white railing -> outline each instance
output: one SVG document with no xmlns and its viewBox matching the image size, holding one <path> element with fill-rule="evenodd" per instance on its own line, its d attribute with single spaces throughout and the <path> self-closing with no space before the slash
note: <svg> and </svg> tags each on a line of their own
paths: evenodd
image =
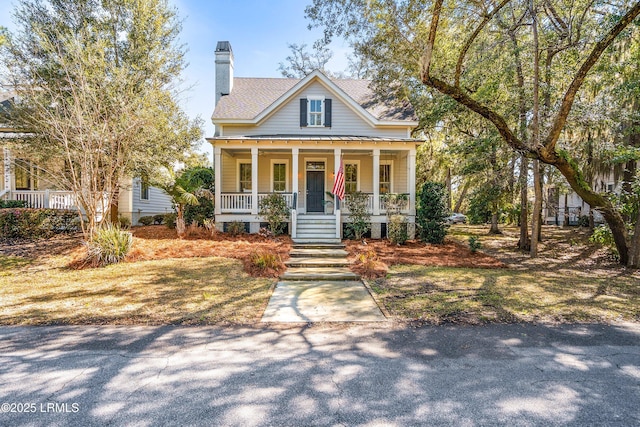
<svg viewBox="0 0 640 427">
<path fill-rule="evenodd" d="M 372 214 L 374 210 L 374 194 L 367 194 L 366 208 L 368 213 Z M 387 210 L 385 196 L 381 194 L 379 197 L 379 210 L 380 214 L 386 214 Z M 410 204 L 408 194 L 406 200 L 402 200 L 400 204 L 400 211 L 403 213 L 407 213 L 410 208 Z M 342 213 L 348 214 L 349 211 L 344 201 L 340 204 Z M 347 193 L 346 198 L 350 197 Z"/>
<path fill-rule="evenodd" d="M 251 193 L 221 193 L 221 202 L 220 211 L 227 213 L 242 213 L 251 212 L 253 206 Z M 289 210 L 293 208 L 293 193 L 276 193 L 282 195 L 285 199 Z M 258 205 L 266 197 L 274 193 L 260 193 L 258 196 Z"/>
<path fill-rule="evenodd" d="M 76 208 L 76 200 L 75 196 L 72 192 L 66 191 L 41 190 L 39 191 L 17 190 L 11 192 L 10 196 L 12 200 L 18 200 L 26 202 L 27 206 L 31 208 L 71 209 Z"/>
<path fill-rule="evenodd" d="M 221 212 L 230 212 L 234 213 L 251 212 L 252 208 L 252 194 L 248 193 L 221 193 L 221 206 L 220 208 Z"/>
</svg>

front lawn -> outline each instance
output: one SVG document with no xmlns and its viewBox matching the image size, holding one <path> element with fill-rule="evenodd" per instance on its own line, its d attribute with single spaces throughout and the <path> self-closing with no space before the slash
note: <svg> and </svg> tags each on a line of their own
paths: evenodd
<svg viewBox="0 0 640 427">
<path fill-rule="evenodd" d="M 124 263 L 96 269 L 73 270 L 26 258 L 0 255 L 0 325 L 84 324 L 252 324 L 258 322 L 270 297 L 273 280 L 265 278 L 254 278 L 243 272 L 241 261 L 215 257 L 159 260 Z"/>
<path fill-rule="evenodd" d="M 582 272 L 562 269 L 555 271 L 526 270 L 509 268 L 503 269 L 485 269 L 434 267 L 406 265 L 391 267 L 388 276 L 370 282 L 371 287 L 390 313 L 399 320 L 418 321 L 435 324 L 447 323 L 520 322 L 585 322 L 640 321 L 640 280 L 631 273 L 612 275 L 610 271 Z"/>
</svg>

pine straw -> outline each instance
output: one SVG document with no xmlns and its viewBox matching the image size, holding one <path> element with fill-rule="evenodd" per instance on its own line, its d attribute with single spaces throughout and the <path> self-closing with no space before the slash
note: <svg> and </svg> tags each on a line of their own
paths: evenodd
<svg viewBox="0 0 640 427">
<path fill-rule="evenodd" d="M 291 239 L 287 236 L 279 236 L 275 238 L 264 237 L 256 234 L 245 234 L 237 236 L 231 236 L 226 233 L 216 233 L 212 234 L 203 228 L 192 230 L 184 239 L 179 239 L 176 231 L 163 226 L 144 226 L 131 229 L 134 237 L 132 248 L 124 262 L 132 262 L 180 258 L 224 257 L 241 260 L 244 270 L 253 277 L 277 277 L 286 269 L 282 261 L 287 260 L 291 245 Z M 277 268 L 260 268 L 254 265 L 251 260 L 253 253 L 275 253 L 281 261 Z M 67 266 L 73 269 L 81 269 L 90 267 L 85 258 L 86 252 L 81 249 L 74 251 L 74 258 Z"/>
<path fill-rule="evenodd" d="M 449 267 L 482 268 L 494 269 L 507 267 L 503 262 L 489 255 L 479 252 L 472 253 L 467 247 L 455 242 L 447 242 L 440 245 L 428 244 L 413 240 L 408 242 L 404 245 L 391 244 L 388 240 L 379 240 L 365 239 L 361 241 L 345 241 L 346 249 L 349 253 L 348 259 L 352 262 L 352 270 L 368 278 L 375 278 L 385 276 L 389 267 L 395 265 L 415 265 Z M 359 259 L 362 255 L 365 259 L 364 263 Z"/>
</svg>

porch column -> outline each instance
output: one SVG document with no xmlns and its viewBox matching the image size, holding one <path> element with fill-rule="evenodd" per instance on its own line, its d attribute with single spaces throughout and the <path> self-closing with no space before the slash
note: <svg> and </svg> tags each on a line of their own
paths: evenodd
<svg viewBox="0 0 640 427">
<path fill-rule="evenodd" d="M 334 196 L 334 211 L 336 219 L 336 238 L 341 239 L 341 229 L 342 227 L 341 222 L 340 205 L 340 201 L 338 197 Z M 335 181 L 335 177 L 340 167 L 341 161 L 341 148 L 334 148 L 334 182 L 331 182 L 330 184 L 332 188 Z"/>
<path fill-rule="evenodd" d="M 380 215 L 379 202 L 380 198 L 379 189 L 380 185 L 379 184 L 380 160 L 380 149 L 374 149 L 373 152 L 373 215 Z"/>
<path fill-rule="evenodd" d="M 299 148 L 292 148 L 292 186 L 291 190 L 293 197 L 293 199 L 296 203 L 292 213 L 291 211 L 292 218 L 291 219 L 291 238 L 297 238 L 297 212 L 298 208 L 297 203 L 299 203 L 298 199 L 299 191 L 299 182 L 298 178 L 299 162 Z"/>
<path fill-rule="evenodd" d="M 214 173 L 215 177 L 214 186 L 214 215 L 221 215 L 221 165 L 221 147 L 214 147 Z"/>
<path fill-rule="evenodd" d="M 415 216 L 416 212 L 416 150 L 415 148 L 408 150 L 407 163 L 407 169 L 408 171 L 407 180 L 409 187 L 409 215 Z"/>
<path fill-rule="evenodd" d="M 253 147 L 255 148 L 251 148 L 252 166 L 252 208 L 251 215 L 257 215 L 259 211 L 258 202 L 258 147 Z"/>
<path fill-rule="evenodd" d="M 3 147 L 3 159 L 4 185 L 3 190 L 9 192 L 11 189 L 11 155 L 10 151 L 7 147 Z"/>
</svg>

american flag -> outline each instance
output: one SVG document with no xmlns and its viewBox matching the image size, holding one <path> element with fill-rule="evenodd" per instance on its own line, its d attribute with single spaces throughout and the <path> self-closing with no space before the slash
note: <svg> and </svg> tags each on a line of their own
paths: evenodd
<svg viewBox="0 0 640 427">
<path fill-rule="evenodd" d="M 332 192 L 338 199 L 342 201 L 345 196 L 345 180 L 343 164 L 342 160 L 341 160 L 339 168 L 335 178 L 334 186 L 333 187 Z"/>
</svg>

